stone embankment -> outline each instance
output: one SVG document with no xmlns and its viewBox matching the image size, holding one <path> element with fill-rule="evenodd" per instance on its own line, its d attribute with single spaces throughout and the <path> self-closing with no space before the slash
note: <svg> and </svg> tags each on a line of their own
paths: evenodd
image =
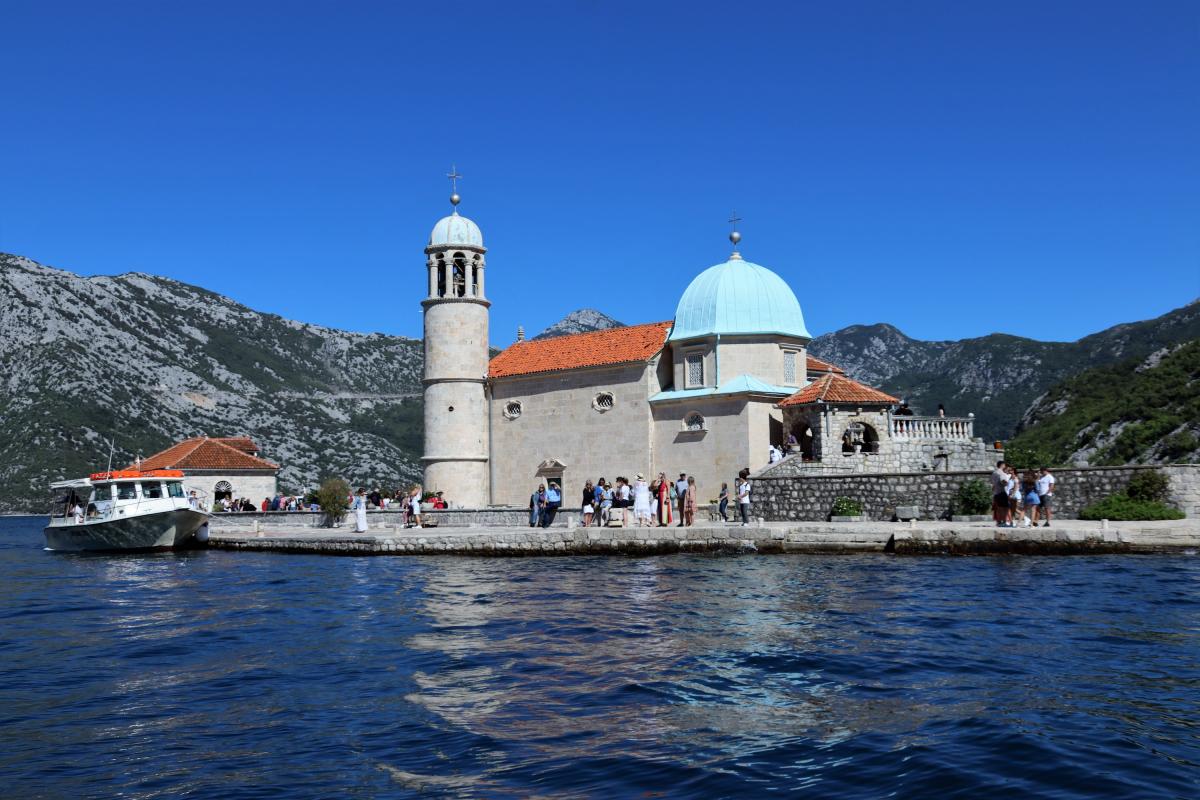
<svg viewBox="0 0 1200 800">
<path fill-rule="evenodd" d="M 490 556 L 620 554 L 636 555 L 690 552 L 751 553 L 819 553 L 990 554 L 1014 553 L 1041 554 L 1177 552 L 1200 549 L 1200 520 L 1101 524 L 1067 520 L 1050 528 L 998 529 L 986 523 L 765 523 L 749 526 L 711 524 L 684 528 L 549 528 L 494 527 L 409 529 L 382 528 L 358 534 L 346 528 L 333 529 L 220 526 L 212 528 L 207 546 L 226 550 L 357 555 L 475 555 Z"/>
</svg>

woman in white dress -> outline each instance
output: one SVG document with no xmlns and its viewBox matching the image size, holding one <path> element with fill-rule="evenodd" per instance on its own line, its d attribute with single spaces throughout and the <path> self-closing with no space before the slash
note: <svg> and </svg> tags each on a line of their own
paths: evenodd
<svg viewBox="0 0 1200 800">
<path fill-rule="evenodd" d="M 650 526 L 653 514 L 651 506 L 651 497 L 649 487 L 642 473 L 638 473 L 634 485 L 634 512 L 637 526 Z"/>
<path fill-rule="evenodd" d="M 353 503 L 353 509 L 355 513 L 356 526 L 355 532 L 364 532 L 368 530 L 367 519 L 367 505 L 366 492 L 365 488 L 360 487 L 355 495 Z"/>
</svg>

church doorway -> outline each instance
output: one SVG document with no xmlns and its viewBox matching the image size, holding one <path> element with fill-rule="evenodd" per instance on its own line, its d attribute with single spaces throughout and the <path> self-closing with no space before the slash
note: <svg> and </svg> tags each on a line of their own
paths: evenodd
<svg viewBox="0 0 1200 800">
<path fill-rule="evenodd" d="M 563 481 L 566 465 L 561 460 L 553 458 L 549 458 L 540 463 L 536 473 L 537 481 L 548 486 L 550 482 L 556 483 L 561 491 L 563 488 Z"/>
<path fill-rule="evenodd" d="M 233 492 L 231 484 L 227 481 L 218 481 L 214 488 L 214 500 L 218 502 L 222 500 L 232 500 Z"/>
</svg>

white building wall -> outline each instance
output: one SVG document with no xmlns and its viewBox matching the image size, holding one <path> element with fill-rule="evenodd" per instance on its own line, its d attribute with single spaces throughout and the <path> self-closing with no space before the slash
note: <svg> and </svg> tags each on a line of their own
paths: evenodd
<svg viewBox="0 0 1200 800">
<path fill-rule="evenodd" d="M 215 495 L 215 488 L 219 482 L 227 482 L 231 485 L 233 498 L 245 498 L 254 503 L 257 509 L 265 497 L 273 497 L 278 490 L 276 475 L 246 474 L 197 473 L 185 471 L 184 484 L 185 491 L 195 490 L 211 505 Z"/>
<path fill-rule="evenodd" d="M 620 474 L 633 480 L 637 472 L 647 472 L 651 458 L 649 387 L 656 384 L 654 362 L 602 368 L 570 370 L 540 375 L 493 379 L 490 399 L 492 502 L 497 505 L 525 506 L 540 481 L 537 468 L 545 461 L 556 458 L 566 465 L 563 475 L 564 510 L 578 507 L 584 481 L 604 477 L 611 481 Z M 593 407 L 594 398 L 601 392 L 611 392 L 615 398 L 611 409 L 601 412 Z M 504 415 L 509 402 L 520 402 L 521 415 L 513 420 Z"/>
</svg>

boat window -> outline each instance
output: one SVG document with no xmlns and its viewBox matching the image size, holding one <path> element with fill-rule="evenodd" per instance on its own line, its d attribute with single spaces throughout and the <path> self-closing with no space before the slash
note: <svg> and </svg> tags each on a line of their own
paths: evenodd
<svg viewBox="0 0 1200 800">
<path fill-rule="evenodd" d="M 112 498 L 112 484 L 102 484 L 94 486 L 94 493 L 91 502 L 101 502 L 110 501 Z"/>
<path fill-rule="evenodd" d="M 116 483 L 117 491 L 117 500 L 125 500 L 136 499 L 136 483 Z"/>
<path fill-rule="evenodd" d="M 158 482 L 143 482 L 141 485 L 143 498 L 150 499 L 161 499 L 163 496 L 162 485 Z"/>
<path fill-rule="evenodd" d="M 181 482 L 167 482 L 166 484 L 168 496 L 174 498 L 183 498 L 185 495 Z"/>
</svg>

